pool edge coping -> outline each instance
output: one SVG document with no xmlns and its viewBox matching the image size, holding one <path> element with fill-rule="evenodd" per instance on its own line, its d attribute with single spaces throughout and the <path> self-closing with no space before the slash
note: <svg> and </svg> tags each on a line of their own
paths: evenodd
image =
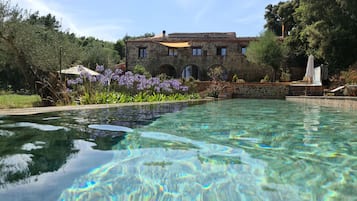
<svg viewBox="0 0 357 201">
<path fill-rule="evenodd" d="M 345 96 L 286 96 L 284 99 L 288 101 L 301 103 L 329 107 L 339 108 L 347 110 L 357 110 L 357 97 Z"/>
<path fill-rule="evenodd" d="M 140 105 L 148 105 L 173 103 L 196 102 L 207 102 L 217 100 L 213 98 L 205 98 L 201 99 L 186 100 L 174 101 L 167 101 L 145 102 L 133 102 L 129 103 L 107 104 L 101 104 L 79 105 L 56 106 L 40 107 L 18 108 L 14 108 L 0 109 L 0 116 L 30 115 L 44 113 L 63 111 L 80 110 L 96 109 L 100 109 L 120 107 Z M 357 97 L 333 96 L 286 96 L 285 99 L 287 101 L 318 105 L 330 107 L 335 107 L 349 109 L 357 110 Z"/>
<path fill-rule="evenodd" d="M 76 105 L 58 106 L 36 107 L 20 108 L 16 108 L 0 109 L 0 116 L 9 116 L 26 115 L 30 115 L 44 113 L 63 111 L 80 110 L 98 109 L 113 108 L 118 107 L 147 105 L 164 104 L 178 103 L 193 102 L 206 102 L 211 101 L 214 99 L 206 98 L 204 99 L 180 100 L 178 101 L 166 101 L 144 102 L 132 102 L 128 103 L 106 104 L 100 104 L 80 105 Z"/>
</svg>

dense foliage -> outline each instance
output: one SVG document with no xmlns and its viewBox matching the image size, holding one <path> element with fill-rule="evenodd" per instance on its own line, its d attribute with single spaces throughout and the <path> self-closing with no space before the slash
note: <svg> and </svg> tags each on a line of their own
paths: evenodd
<svg viewBox="0 0 357 201">
<path fill-rule="evenodd" d="M 102 64 L 108 66 L 113 66 L 118 63 L 124 55 L 120 55 L 114 43 L 102 41 L 91 37 L 77 37 L 71 33 L 61 31 L 61 25 L 53 15 L 39 16 L 38 11 L 32 14 L 17 7 L 11 6 L 9 1 L 0 1 L 0 87 L 5 89 L 9 87 L 15 90 L 24 89 L 28 90 L 32 93 L 38 93 L 48 78 L 48 73 L 58 71 L 61 63 L 62 68 L 68 67 L 72 64 L 82 64 L 94 68 L 98 64 Z"/>
<path fill-rule="evenodd" d="M 256 63 L 264 66 L 268 66 L 272 68 L 274 71 L 274 76 L 273 80 L 275 80 L 276 73 L 279 69 L 281 66 L 282 61 L 285 54 L 285 49 L 281 42 L 279 41 L 274 33 L 270 31 L 267 31 L 262 34 L 261 35 L 257 41 L 250 42 L 249 46 L 248 46 L 246 54 L 247 58 L 250 62 Z"/>
<path fill-rule="evenodd" d="M 52 105 L 60 103 L 67 104 L 71 102 L 70 98 L 66 90 L 66 84 L 60 80 L 57 71 L 75 65 L 81 64 L 90 68 L 94 69 L 98 64 L 108 66 L 112 68 L 123 66 L 123 60 L 125 56 L 125 40 L 136 37 L 126 36 L 115 43 L 104 41 L 91 37 L 78 37 L 72 33 L 61 31 L 61 23 L 52 15 L 40 16 L 39 12 L 31 13 L 16 6 L 11 6 L 11 2 L 6 0 L 0 0 L 0 89 L 15 91 L 25 91 L 30 94 L 36 93 L 40 95 L 44 105 Z M 152 33 L 147 33 L 141 37 L 145 37 L 152 36 Z"/>
<path fill-rule="evenodd" d="M 266 10 L 265 19 L 267 20 L 266 27 L 278 34 L 282 24 L 285 24 L 285 32 L 287 36 L 285 41 L 290 50 L 289 55 L 291 59 L 306 60 L 306 55 L 313 54 L 322 63 L 328 64 L 330 70 L 335 71 L 344 70 L 357 61 L 357 56 L 355 53 L 357 50 L 357 2 L 353 0 L 292 0 L 291 1 L 281 2 L 276 5 L 267 5 Z"/>
<path fill-rule="evenodd" d="M 357 68 L 355 67 L 356 68 L 351 68 L 346 71 L 342 71 L 341 73 L 341 77 L 340 77 L 345 83 L 350 84 L 356 85 L 357 83 Z"/>
<path fill-rule="evenodd" d="M 264 16 L 266 20 L 265 28 L 267 28 L 272 31 L 275 35 L 280 36 L 288 36 L 291 30 L 296 24 L 293 14 L 294 13 L 297 6 L 298 5 L 296 1 L 288 1 L 286 2 L 280 2 L 276 5 L 269 4 L 266 8 L 266 12 Z"/>
</svg>

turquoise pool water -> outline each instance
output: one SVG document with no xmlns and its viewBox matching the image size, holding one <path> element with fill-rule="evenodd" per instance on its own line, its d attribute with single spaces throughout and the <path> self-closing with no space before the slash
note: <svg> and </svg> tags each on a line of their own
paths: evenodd
<svg viewBox="0 0 357 201">
<path fill-rule="evenodd" d="M 1 185 L 0 198 L 15 198 L 12 200 L 35 200 L 39 198 L 49 198 L 45 200 L 232 200 L 357 200 L 357 119 L 356 111 L 343 111 L 338 109 L 292 103 L 281 100 L 244 100 L 236 99 L 189 106 L 172 104 L 145 108 L 139 107 L 88 111 L 55 113 L 42 115 L 0 118 L 0 143 L 6 143 L 2 147 L 21 147 L 20 151 L 1 148 L 0 171 L 10 177 L 0 176 Z M 19 191 L 26 192 L 28 196 L 17 195 Z"/>
</svg>

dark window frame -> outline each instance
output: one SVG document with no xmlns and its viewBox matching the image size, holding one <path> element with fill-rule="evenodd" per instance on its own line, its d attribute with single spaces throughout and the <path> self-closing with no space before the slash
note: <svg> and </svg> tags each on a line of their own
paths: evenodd
<svg viewBox="0 0 357 201">
<path fill-rule="evenodd" d="M 146 58 L 147 56 L 147 47 L 138 47 L 138 58 Z"/>
<path fill-rule="evenodd" d="M 246 55 L 247 47 L 241 47 L 241 54 Z"/>
<path fill-rule="evenodd" d="M 178 48 L 170 47 L 168 47 L 168 56 L 177 56 L 178 54 Z"/>
<path fill-rule="evenodd" d="M 192 56 L 202 56 L 203 54 L 203 52 L 202 47 L 192 47 Z"/>
<path fill-rule="evenodd" d="M 223 46 L 221 47 L 217 47 L 216 51 L 216 55 L 219 56 L 227 56 L 227 47 Z"/>
</svg>

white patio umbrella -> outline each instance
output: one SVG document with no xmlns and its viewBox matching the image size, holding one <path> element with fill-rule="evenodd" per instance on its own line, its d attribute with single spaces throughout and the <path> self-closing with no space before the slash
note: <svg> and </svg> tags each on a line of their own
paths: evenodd
<svg viewBox="0 0 357 201">
<path fill-rule="evenodd" d="M 312 83 L 313 82 L 314 74 L 314 57 L 313 55 L 309 55 L 307 64 L 306 68 L 306 72 L 304 78 L 308 83 Z"/>
<path fill-rule="evenodd" d="M 75 75 L 79 75 L 83 72 L 88 73 L 88 74 L 93 76 L 101 74 L 97 72 L 85 67 L 81 65 L 79 65 L 66 69 L 61 70 L 61 74 L 68 74 Z"/>
</svg>

